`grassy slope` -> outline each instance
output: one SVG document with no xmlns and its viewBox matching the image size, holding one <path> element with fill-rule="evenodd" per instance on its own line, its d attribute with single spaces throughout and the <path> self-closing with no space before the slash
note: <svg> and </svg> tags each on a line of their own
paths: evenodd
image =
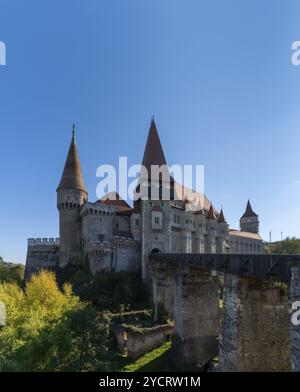
<svg viewBox="0 0 300 392">
<path fill-rule="evenodd" d="M 170 346 L 171 348 L 171 342 L 167 342 L 158 348 L 153 350 L 145 355 L 134 362 L 127 357 L 122 355 L 120 355 L 118 359 L 120 371 L 129 372 L 152 372 L 159 371 L 157 372 L 170 371 L 174 371 L 174 369 L 170 367 L 169 360 L 168 361 Z"/>
</svg>

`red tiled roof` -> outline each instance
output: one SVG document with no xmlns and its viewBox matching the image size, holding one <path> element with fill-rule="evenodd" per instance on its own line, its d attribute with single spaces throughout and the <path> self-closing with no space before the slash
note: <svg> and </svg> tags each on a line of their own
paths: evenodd
<svg viewBox="0 0 300 392">
<path fill-rule="evenodd" d="M 131 210 L 132 209 L 128 203 L 123 199 L 120 196 L 117 192 L 111 192 L 102 197 L 99 201 L 103 204 L 106 205 L 108 205 L 115 208 L 117 211 L 118 212 L 129 210 Z"/>
</svg>

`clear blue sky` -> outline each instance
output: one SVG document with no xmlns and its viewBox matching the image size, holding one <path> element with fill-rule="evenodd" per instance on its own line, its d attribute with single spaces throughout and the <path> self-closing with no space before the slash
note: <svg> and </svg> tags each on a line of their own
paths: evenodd
<svg viewBox="0 0 300 392">
<path fill-rule="evenodd" d="M 0 66 L 0 129 L 1 135 L 0 172 L 0 255 L 10 261 L 25 261 L 27 237 L 58 236 L 58 219 L 55 190 L 60 178 L 71 137 L 71 124 L 76 123 L 79 152 L 90 199 L 95 200 L 97 166 L 104 163 L 116 164 L 119 155 L 128 155 L 131 164 L 141 162 L 151 115 L 154 114 L 168 163 L 205 164 L 205 191 L 218 209 L 222 203 L 226 218 L 232 227 L 236 227 L 249 196 L 254 210 L 260 215 L 262 236 L 268 240 L 268 232 L 272 229 L 273 239 L 279 239 L 282 230 L 284 236 L 300 236 L 300 67 L 293 66 L 290 62 L 292 41 L 300 40 L 300 1 L 262 0 L 180 0 L 63 0 L 0 0 L 0 40 L 5 42 L 7 49 L 7 66 Z"/>
</svg>

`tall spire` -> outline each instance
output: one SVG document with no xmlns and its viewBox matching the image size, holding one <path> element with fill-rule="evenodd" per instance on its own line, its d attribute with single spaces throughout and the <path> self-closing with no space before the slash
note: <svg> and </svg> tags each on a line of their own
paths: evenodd
<svg viewBox="0 0 300 392">
<path fill-rule="evenodd" d="M 253 217 L 257 217 L 258 216 L 252 209 L 249 199 L 248 200 L 247 204 L 246 209 L 242 217 L 241 218 Z"/>
<path fill-rule="evenodd" d="M 151 165 L 166 165 L 166 161 L 159 137 L 154 119 L 154 117 L 152 117 L 146 145 L 143 158 L 142 165 L 146 167 L 149 174 L 151 171 Z"/>
<path fill-rule="evenodd" d="M 218 222 L 221 223 L 226 223 L 226 222 L 223 211 L 222 206 L 221 209 L 218 219 Z"/>
<path fill-rule="evenodd" d="M 67 157 L 61 179 L 57 189 L 57 191 L 62 188 L 75 189 L 87 193 L 83 178 L 79 157 L 77 146 L 75 138 L 75 126 L 73 123 L 72 138 Z"/>
</svg>

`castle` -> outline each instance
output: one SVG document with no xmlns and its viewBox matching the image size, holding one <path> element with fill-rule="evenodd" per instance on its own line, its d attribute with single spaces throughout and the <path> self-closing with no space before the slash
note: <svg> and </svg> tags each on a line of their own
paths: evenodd
<svg viewBox="0 0 300 392">
<path fill-rule="evenodd" d="M 105 270 L 118 272 L 123 270 L 132 271 L 140 270 L 144 279 L 148 278 L 148 259 L 150 254 L 155 252 L 170 253 L 222 253 L 255 254 L 263 253 L 262 239 L 259 235 L 259 221 L 248 200 L 245 212 L 240 220 L 240 230 L 229 229 L 222 210 L 218 212 L 204 195 L 197 194 L 201 208 L 192 208 L 196 196 L 189 189 L 178 183 L 169 175 L 168 185 L 160 178 L 157 184 L 158 197 L 151 197 L 152 184 L 151 179 L 140 176 L 137 188 L 145 190 L 149 197 L 137 199 L 132 207 L 116 193 L 108 195 L 94 202 L 88 201 L 88 194 L 84 181 L 75 138 L 75 133 L 73 128 L 73 136 L 60 182 L 57 188 L 57 206 L 59 213 L 59 238 L 29 238 L 25 274 L 26 279 L 41 268 L 53 269 L 66 266 L 71 260 L 88 260 L 92 273 Z M 155 165 L 162 167 L 166 162 L 154 119 L 152 118 L 142 164 L 151 174 L 151 167 Z M 167 201 L 161 197 L 163 190 L 168 187 L 170 197 Z"/>
</svg>

